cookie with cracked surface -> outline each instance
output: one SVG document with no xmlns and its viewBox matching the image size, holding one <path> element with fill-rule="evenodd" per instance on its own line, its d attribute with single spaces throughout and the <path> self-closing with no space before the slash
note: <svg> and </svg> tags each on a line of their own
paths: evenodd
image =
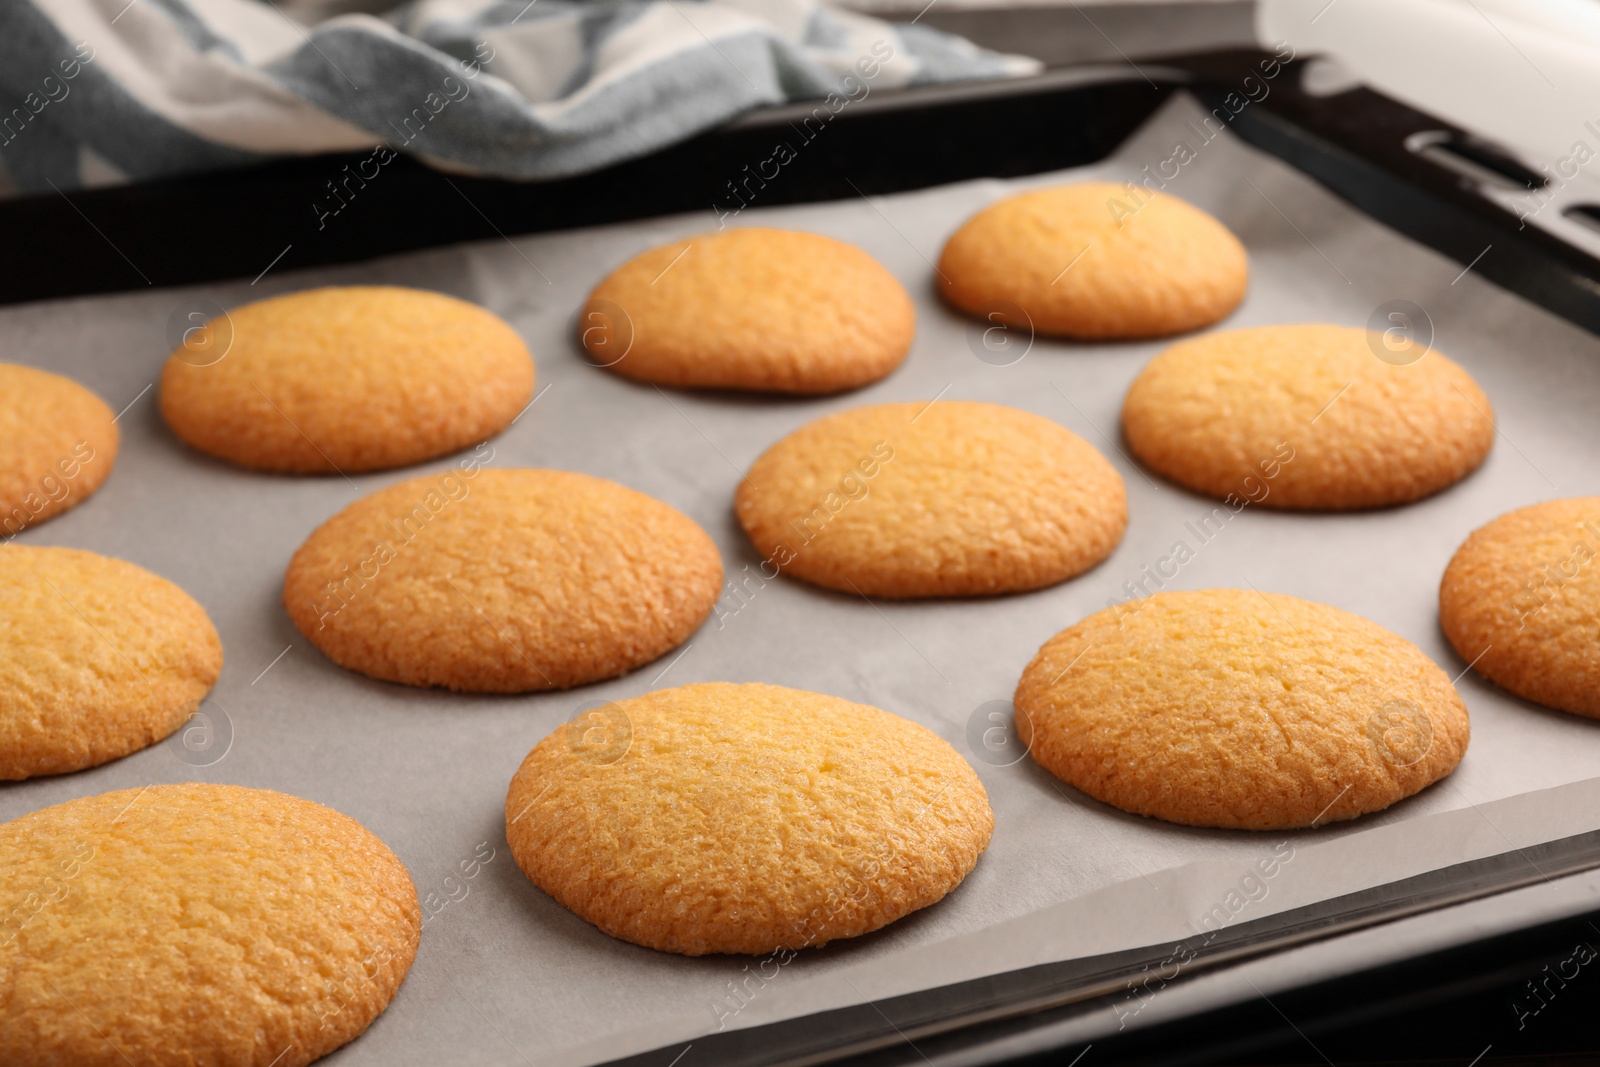
<svg viewBox="0 0 1600 1067">
<path fill-rule="evenodd" d="M 1093 567 L 1114 549 L 1127 525 L 1126 494 L 1120 474 L 1089 444 L 1051 420 L 1017 409 L 975 401 L 879 404 L 821 418 L 782 439 L 757 460 L 736 493 L 737 515 L 756 547 L 772 566 L 810 583 L 847 592 L 895 598 L 990 595 L 1034 589 L 1060 582 Z"/>
<path fill-rule="evenodd" d="M 454 452 L 502 432 L 531 400 L 535 367 L 527 346 L 506 322 L 481 307 L 442 294 L 398 287 L 328 287 L 285 295 L 236 308 L 207 323 L 168 359 L 161 379 L 161 409 L 175 435 L 192 447 L 244 467 L 288 473 L 347 473 L 400 467 Z"/>
<path fill-rule="evenodd" d="M 360 1036 L 392 1000 L 412 962 L 420 937 L 421 911 L 406 868 L 380 840 L 353 819 L 313 802 L 266 790 L 193 783 L 122 790 L 70 801 L 0 824 L 0 898 L 9 910 L 0 932 L 1 1062 L 17 1067 L 206 1064 L 215 1067 L 302 1067 Z"/>
<path fill-rule="evenodd" d="M 1168 347 L 1143 369 L 1130 388 L 1121 414 L 1125 436 L 1135 455 L 1164 477 L 1209 496 L 1250 500 L 1262 507 L 1339 511 L 1408 503 L 1445 489 L 1478 468 L 1490 452 L 1495 433 L 1491 402 L 1465 370 L 1435 350 L 1418 347 L 1396 362 L 1378 356 L 1383 337 L 1360 328 L 1295 324 L 1213 333 Z"/>
<path fill-rule="evenodd" d="M 1440 624 L 1454 648 L 1480 675 L 1514 694 L 1544 706 L 1600 719 L 1600 559 L 1600 496 L 1554 500 L 1509 512 L 1472 533 L 1451 559 L 1440 587 Z"/>
<path fill-rule="evenodd" d="M 1141 339 L 1182 333 L 1213 324 L 1231 313 L 1245 295 L 1248 273 L 1245 249 L 1229 230 L 1210 215 L 1172 196 L 1142 191 L 1136 201 L 1122 185 L 1091 182 L 1035 190 L 1007 197 L 973 216 L 948 240 L 939 259 L 939 292 L 952 306 L 993 323 L 1081 340 Z"/>
<path fill-rule="evenodd" d="M 119 435 L 111 409 L 92 392 L 68 378 L 21 365 L 0 363 L 0 537 L 9 537 L 76 506 L 95 492 L 108 476 L 118 453 Z"/>
<path fill-rule="evenodd" d="M 176 585 L 131 563 L 80 550 L 12 544 L 0 549 L 0 704 L 0 779 L 12 780 L 75 771 L 105 763 L 151 745 L 181 727 L 216 682 L 224 660 L 220 640 L 204 609 Z"/>
<path fill-rule="evenodd" d="M 1468 711 L 1445 673 L 1412 644 L 1360 616 L 1294 597 L 1230 589 L 1161 593 L 1094 614 L 1047 641 L 1023 674 L 1014 697 L 1018 734 L 1036 762 L 1076 789 L 1125 811 L 1188 825 L 1257 830 L 1298 828 L 1344 820 L 1387 807 L 1448 775 L 1461 760 L 1469 740 Z"/>
<path fill-rule="evenodd" d="M 662 690 L 610 704 L 558 729 L 531 751 L 512 780 L 506 799 L 507 839 L 517 863 L 533 882 L 572 912 L 614 937 L 669 952 L 755 954 L 797 950 L 867 933 L 942 899 L 972 870 L 991 837 L 993 818 L 985 791 L 971 767 L 939 735 L 899 716 L 831 696 L 761 684 L 707 683 Z"/>
<path fill-rule="evenodd" d="M 622 265 L 592 291 L 579 322 L 579 338 L 593 362 L 628 378 L 674 387 L 731 389 L 798 394 L 830 393 L 855 388 L 885 377 L 906 358 L 916 327 L 912 301 L 894 276 L 859 247 L 816 234 L 763 228 L 742 228 L 702 234 L 647 251 Z"/>
<path fill-rule="evenodd" d="M 549 470 L 483 470 L 474 468 L 411 479 L 359 499 L 317 529 L 293 556 L 286 575 L 283 601 L 296 626 L 335 663 L 374 678 L 411 685 L 481 692 L 520 692 L 571 687 L 620 675 L 655 659 L 683 642 L 708 615 L 721 592 L 722 568 L 716 547 L 699 525 L 669 506 L 634 490 L 589 475 Z"/>
</svg>

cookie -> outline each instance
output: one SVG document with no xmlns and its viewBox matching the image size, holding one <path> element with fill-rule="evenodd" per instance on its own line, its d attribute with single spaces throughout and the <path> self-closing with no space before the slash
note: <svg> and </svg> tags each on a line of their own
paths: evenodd
<svg viewBox="0 0 1600 1067">
<path fill-rule="evenodd" d="M 992 323 L 1069 338 L 1097 340 L 1151 338 L 1195 330 L 1223 319 L 1244 299 L 1248 272 L 1245 250 L 1232 233 L 1210 215 L 1172 196 L 1108 183 L 1083 183 L 1042 189 L 1007 197 L 976 214 L 949 239 L 939 259 L 939 291 L 954 307 Z"/>
<path fill-rule="evenodd" d="M 109 475 L 118 451 L 119 437 L 112 411 L 93 393 L 69 379 L 29 367 L 0 362 L 0 538 L 10 538 L 25 529 L 72 508 L 93 494 Z"/>
<path fill-rule="evenodd" d="M 700 526 L 664 503 L 601 478 L 550 470 L 487 470 L 472 466 L 402 482 L 354 502 L 315 531 L 293 556 L 285 578 L 284 603 L 296 626 L 336 664 L 380 680 L 465 691 L 516 692 L 566 688 L 620 675 L 653 660 L 685 641 L 709 613 L 721 592 L 722 568 L 716 547 Z"/>
<path fill-rule="evenodd" d="M 1514 694 L 1547 707 L 1590 717 L 1600 717 L 1600 528 L 1600 496 L 1549 501 L 1507 513 L 1472 533 L 1448 564 L 1440 588 L 1440 624 L 1453 647 L 1482 676 Z"/>
<path fill-rule="evenodd" d="M 898 281 L 874 259 L 855 246 L 815 234 L 751 227 L 704 234 L 647 251 L 622 265 L 592 291 L 578 322 L 579 339 L 593 362 L 634 380 L 678 387 L 735 389 L 795 394 L 829 393 L 854 388 L 885 377 L 903 362 L 914 336 L 914 305 Z"/>
<path fill-rule="evenodd" d="M 784 438 L 758 459 L 736 493 L 737 516 L 767 564 L 808 582 L 849 593 L 895 598 L 990 595 L 1033 589 L 1061 582 L 1095 565 L 1115 548 L 1126 526 L 1126 496 L 1121 476 L 1088 443 L 1050 420 L 1013 408 L 979 402 L 939 401 L 889 404 L 854 409 L 820 419 Z"/>
<path fill-rule="evenodd" d="M 1160 593 L 1091 615 L 1047 642 L 1024 672 L 1014 698 L 1018 735 L 1038 764 L 1078 790 L 1125 811 L 1187 825 L 1256 830 L 1298 828 L 1344 820 L 1387 807 L 1448 775 L 1461 760 L 1469 740 L 1468 712 L 1446 674 L 1411 643 L 1356 615 L 1286 595 L 1217 589 Z"/>
<path fill-rule="evenodd" d="M 1419 347 L 1397 364 L 1375 354 L 1386 350 L 1381 336 L 1362 329 L 1322 325 L 1267 326 L 1209 334 L 1168 347 L 1147 365 L 1128 390 L 1122 417 L 1124 433 L 1134 455 L 1163 477 L 1208 496 L 1276 508 L 1338 511 L 1408 503 L 1451 486 L 1481 465 L 1493 444 L 1495 429 L 1491 402 L 1464 369 L 1434 350 Z"/>
<path fill-rule="evenodd" d="M 781 953 L 786 964 L 794 951 L 868 933 L 943 898 L 972 870 L 991 837 L 993 819 L 985 791 L 971 767 L 939 735 L 901 717 L 834 697 L 769 685 L 712 683 L 668 689 L 609 704 L 558 729 L 531 751 L 511 782 L 506 801 L 507 839 L 517 863 L 532 881 L 565 907 L 615 938 L 685 955 Z"/>
<path fill-rule="evenodd" d="M 360 1036 L 393 998 L 414 959 L 422 914 L 407 870 L 381 841 L 351 818 L 309 801 L 266 790 L 196 783 L 124 790 L 73 800 L 0 825 L 0 1000 L 6 1015 L 0 1030 L 0 1061 L 10 1066 L 200 1064 L 218 1067 L 302 1067 Z"/>
<path fill-rule="evenodd" d="M 0 714 L 0 779 L 10 780 L 75 771 L 105 763 L 151 745 L 181 727 L 216 682 L 224 660 L 221 642 L 204 609 L 176 585 L 131 563 L 80 550 L 12 544 L 0 552 Z"/>
<path fill-rule="evenodd" d="M 247 468 L 294 473 L 352 473 L 404 466 L 456 451 L 503 431 L 531 401 L 535 367 L 526 345 L 507 323 L 481 307 L 440 294 L 396 287 L 329 287 L 280 296 L 232 310 L 202 327 L 167 360 L 161 383 L 161 412 L 176 435 L 191 447 Z"/>
</svg>

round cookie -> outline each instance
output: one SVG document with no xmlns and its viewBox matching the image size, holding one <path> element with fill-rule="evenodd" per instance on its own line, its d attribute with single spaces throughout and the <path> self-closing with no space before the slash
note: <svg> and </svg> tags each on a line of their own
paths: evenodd
<svg viewBox="0 0 1600 1067">
<path fill-rule="evenodd" d="M 0 362 L 0 538 L 7 538 L 73 507 L 95 492 L 110 473 L 118 451 L 119 437 L 112 411 L 93 393 L 69 379 L 29 367 Z"/>
<path fill-rule="evenodd" d="M 1162 476 L 1206 495 L 1276 508 L 1335 510 L 1379 507 L 1415 501 L 1454 484 L 1481 465 L 1493 444 L 1495 432 L 1491 403 L 1466 371 L 1433 349 L 1400 366 L 1374 355 L 1380 336 L 1359 328 L 1294 324 L 1212 333 L 1168 347 L 1147 365 L 1128 390 L 1121 419 L 1133 454 Z"/>
<path fill-rule="evenodd" d="M 1058 583 L 1094 566 L 1115 548 L 1126 526 L 1126 496 L 1121 476 L 1090 445 L 1055 422 L 1027 412 L 985 402 L 894 403 L 854 409 L 814 421 L 780 441 L 759 458 L 737 491 L 736 510 L 741 523 L 769 565 L 811 583 L 846 592 L 895 598 L 988 595 L 1033 589 Z"/>
<path fill-rule="evenodd" d="M 1217 589 L 1160 593 L 1094 614 L 1049 640 L 1025 670 L 1015 695 L 1018 735 L 1038 764 L 1078 790 L 1125 811 L 1188 825 L 1261 830 L 1319 826 L 1384 808 L 1450 774 L 1465 752 L 1469 737 L 1468 711 L 1445 673 L 1415 646 L 1371 622 L 1337 609 L 1281 594 Z"/>
<path fill-rule="evenodd" d="M 909 350 L 915 330 L 914 306 L 904 289 L 888 271 L 858 247 L 815 234 L 762 228 L 744 228 L 704 234 L 647 251 L 624 264 L 594 289 L 579 320 L 579 338 L 594 362 L 628 378 L 670 386 L 812 394 L 842 391 L 881 379 L 900 365 Z"/>
<path fill-rule="evenodd" d="M 291 473 L 350 473 L 404 466 L 459 450 L 503 431 L 532 398 L 535 368 L 527 347 L 507 323 L 481 307 L 440 294 L 397 287 L 329 287 L 281 296 L 237 308 L 210 322 L 167 360 L 161 383 L 161 411 L 175 434 L 193 448 L 245 467 Z"/>
<path fill-rule="evenodd" d="M 610 935 L 644 946 L 689 955 L 791 951 L 867 933 L 943 898 L 970 872 L 989 842 L 994 820 L 984 790 L 972 768 L 934 732 L 893 714 L 829 696 L 768 685 L 709 683 L 663 690 L 608 705 L 558 729 L 530 752 L 511 782 L 506 801 L 507 841 L 523 873 L 562 905 Z"/>
<path fill-rule="evenodd" d="M 1472 533 L 1448 564 L 1440 587 L 1440 618 L 1443 630 L 1458 653 L 1484 677 L 1516 695 L 1548 707 L 1591 717 L 1600 717 L 1600 535 L 1600 496 L 1549 501 L 1507 513 Z"/>
<path fill-rule="evenodd" d="M 359 499 L 318 528 L 293 556 L 285 578 L 284 603 L 296 626 L 336 664 L 380 680 L 477 692 L 518 692 L 566 688 L 620 675 L 655 659 L 683 642 L 708 615 L 721 592 L 722 568 L 716 547 L 700 526 L 664 503 L 601 478 L 550 470 L 465 469 L 411 479 Z"/>
<path fill-rule="evenodd" d="M 1093 182 L 1046 188 L 1007 197 L 973 216 L 949 239 L 941 255 L 938 270 L 940 292 L 954 307 L 994 323 L 1083 340 L 1133 339 L 1163 336 L 1198 329 L 1223 319 L 1242 301 L 1249 272 L 1244 248 L 1232 233 L 1210 215 L 1176 198 L 1140 189 L 1136 196 L 1121 185 Z"/>
<path fill-rule="evenodd" d="M 418 946 L 422 914 L 406 868 L 380 840 L 349 817 L 309 801 L 266 790 L 196 783 L 123 790 L 70 801 L 0 825 L 0 897 L 9 909 L 0 921 L 0 998 L 6 1021 L 0 1028 L 0 1062 L 16 1067 L 54 1065 L 205 1064 L 211 1067 L 302 1067 L 358 1037 L 387 1006 L 406 975 Z"/>
<path fill-rule="evenodd" d="M 130 563 L 75 549 L 10 545 L 0 549 L 0 711 L 0 779 L 12 780 L 81 770 L 130 754 L 171 734 L 186 721 L 218 679 L 224 658 L 219 638 L 204 609 L 176 585 Z"/>
</svg>

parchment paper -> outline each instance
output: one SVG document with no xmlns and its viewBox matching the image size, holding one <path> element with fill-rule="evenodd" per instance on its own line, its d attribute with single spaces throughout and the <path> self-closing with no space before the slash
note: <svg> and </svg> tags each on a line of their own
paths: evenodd
<svg viewBox="0 0 1600 1067">
<path fill-rule="evenodd" d="M 889 379 L 845 397 L 769 400 L 655 390 L 587 366 L 570 341 L 574 313 L 590 286 L 621 261 L 656 244 L 715 227 L 714 212 L 443 249 L 352 266 L 295 272 L 293 249 L 258 281 L 37 304 L 0 310 L 0 357 L 71 375 L 122 409 L 123 450 L 112 476 L 92 501 L 19 537 L 23 543 L 73 545 L 128 559 L 175 580 L 207 607 L 223 638 L 228 663 L 207 711 L 232 737 L 221 759 L 173 741 L 84 773 L 0 786 L 0 815 L 8 818 L 74 797 L 155 782 L 206 780 L 280 789 L 339 808 L 377 832 L 407 864 L 430 912 L 416 964 L 394 1004 L 365 1036 L 328 1060 L 335 1064 L 586 1064 L 748 1025 L 1029 964 L 1178 938 L 1285 841 L 1293 852 L 1241 919 L 1510 847 L 1600 827 L 1595 786 L 1556 788 L 1600 776 L 1600 724 L 1540 709 L 1493 690 L 1467 671 L 1458 684 L 1473 714 L 1473 745 L 1455 775 L 1421 795 L 1357 822 L 1285 836 L 1199 830 L 1124 815 L 1068 790 L 1028 761 L 995 766 L 969 744 L 969 723 L 988 702 L 1006 700 L 1041 642 L 1114 598 L 1184 539 L 1195 554 L 1166 588 L 1255 587 L 1329 603 L 1365 616 L 1413 641 L 1454 675 L 1465 669 L 1437 629 L 1437 584 L 1449 557 L 1470 531 L 1508 509 L 1554 497 L 1600 493 L 1594 414 L 1600 395 L 1600 342 L 1374 223 L 1293 170 L 1222 135 L 1203 143 L 1196 104 L 1177 99 L 1105 164 L 1021 181 L 976 181 L 888 197 L 743 212 L 734 222 L 812 230 L 857 243 L 895 272 L 918 302 L 918 336 L 908 362 Z M 174 315 L 329 283 L 388 283 L 436 289 L 481 303 L 511 321 L 535 350 L 542 393 L 493 448 L 492 467 L 551 466 L 609 477 L 666 501 L 700 522 L 718 542 L 731 581 L 758 562 L 731 514 L 738 476 L 773 441 L 821 415 L 861 404 L 939 398 L 1000 401 L 1056 419 L 1101 449 L 1127 480 L 1131 526 L 1114 556 L 1086 576 L 1036 594 L 959 602 L 871 603 L 784 580 L 748 583 L 744 600 L 728 597 L 686 648 L 619 680 L 570 692 L 526 697 L 466 696 L 380 684 L 334 667 L 295 631 L 279 604 L 283 567 L 306 534 L 356 497 L 455 460 L 347 479 L 277 477 L 244 472 L 185 450 L 160 422 L 154 391 Z M 993 843 L 972 876 L 946 900 L 874 935 L 798 956 L 731 1017 L 726 990 L 750 961 L 679 958 L 612 940 L 568 913 L 525 880 L 504 846 L 502 805 L 507 783 L 526 751 L 583 705 L 698 680 L 764 681 L 836 694 L 922 721 L 973 759 L 997 813 Z M 1226 327 L 1319 320 L 1360 327 L 1388 300 L 1414 301 L 1432 319 L 1436 346 L 1467 367 L 1494 401 L 1501 433 L 1484 468 L 1453 489 L 1407 508 L 1348 515 L 1303 515 L 1248 508 L 1203 545 L 1186 528 L 1214 504 L 1148 477 L 1122 455 L 1117 416 L 1126 386 L 1161 344 L 1073 345 L 1040 340 L 1008 367 L 980 360 L 982 330 L 939 305 L 929 281 L 942 241 L 977 208 L 1021 188 L 1093 177 L 1128 178 L 1171 157 L 1179 141 L 1196 153 L 1167 189 L 1215 213 L 1251 253 L 1251 293 Z"/>
</svg>

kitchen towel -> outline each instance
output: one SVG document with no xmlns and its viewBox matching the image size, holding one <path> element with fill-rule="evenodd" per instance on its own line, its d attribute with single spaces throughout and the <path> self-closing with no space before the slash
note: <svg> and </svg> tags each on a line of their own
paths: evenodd
<svg viewBox="0 0 1600 1067">
<path fill-rule="evenodd" d="M 0 10 L 0 164 L 22 191 L 63 190 L 243 165 L 278 156 L 356 150 L 405 151 L 447 170 L 524 179 L 580 174 L 676 142 L 756 107 L 812 98 L 832 114 L 890 87 L 1032 74 L 1037 61 L 994 53 L 915 23 L 895 24 L 802 0 L 420 0 L 377 13 L 349 11 L 318 19 L 286 0 L 5 0 Z"/>
</svg>

